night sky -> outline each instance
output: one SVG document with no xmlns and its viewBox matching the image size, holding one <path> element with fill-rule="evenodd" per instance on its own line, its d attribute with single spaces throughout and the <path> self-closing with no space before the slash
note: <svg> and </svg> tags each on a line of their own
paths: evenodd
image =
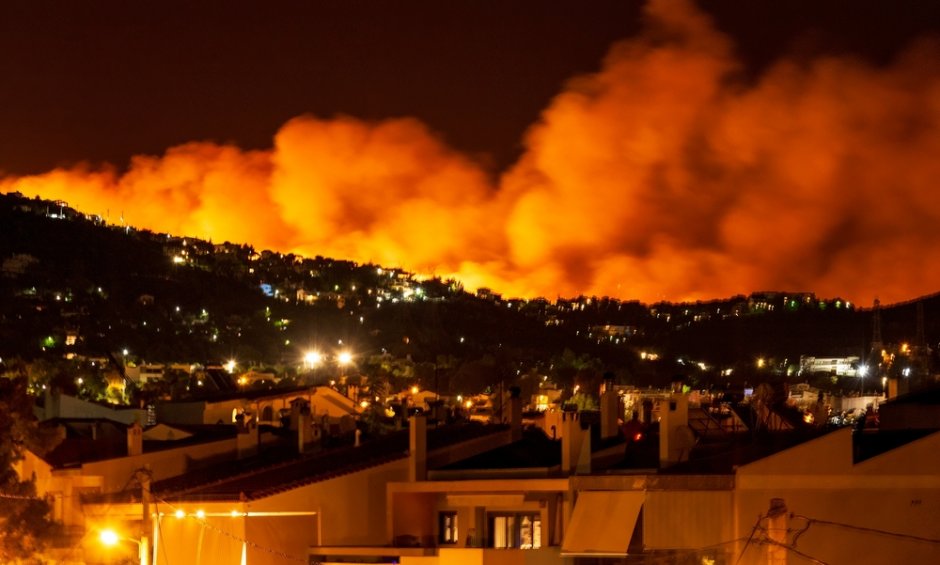
<svg viewBox="0 0 940 565">
<path fill-rule="evenodd" d="M 0 189 L 64 199 L 81 209 L 150 229 L 414 268 L 521 295 L 607 294 L 644 300 L 705 298 L 755 290 L 807 290 L 859 300 L 901 300 L 940 289 L 939 205 L 934 202 L 940 119 L 939 39 L 940 5 L 924 0 L 843 2 L 738 0 L 574 3 L 542 2 L 3 2 L 0 8 L 0 170 Z"/>
</svg>

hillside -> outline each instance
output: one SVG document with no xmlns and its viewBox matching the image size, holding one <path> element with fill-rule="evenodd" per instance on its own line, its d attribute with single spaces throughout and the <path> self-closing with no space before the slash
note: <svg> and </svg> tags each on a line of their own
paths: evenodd
<svg viewBox="0 0 940 565">
<path fill-rule="evenodd" d="M 120 358 L 138 363 L 220 363 L 233 358 L 242 367 L 297 368 L 307 351 L 351 350 L 361 372 L 402 370 L 453 389 L 453 382 L 473 382 L 477 387 L 530 374 L 614 373 L 619 381 L 655 385 L 683 372 L 708 385 L 727 380 L 720 372 L 730 367 L 747 376 L 756 358 L 768 358 L 777 372 L 785 372 L 803 355 L 867 355 L 872 337 L 872 312 L 838 299 L 820 299 L 809 293 L 761 293 L 693 304 L 645 304 L 584 296 L 567 300 L 515 300 L 484 291 L 470 295 L 455 281 L 421 280 L 402 270 L 320 257 L 308 258 L 257 250 L 247 245 L 208 242 L 105 224 L 100 218 L 84 216 L 65 205 L 13 195 L 0 195 L 0 261 L 3 265 L 0 280 L 0 358 Z M 917 301 L 881 308 L 883 341 L 889 344 L 916 341 Z M 935 346 L 940 338 L 940 296 L 923 298 L 926 342 Z M 643 362 L 640 353 L 655 352 L 655 362 Z"/>
</svg>

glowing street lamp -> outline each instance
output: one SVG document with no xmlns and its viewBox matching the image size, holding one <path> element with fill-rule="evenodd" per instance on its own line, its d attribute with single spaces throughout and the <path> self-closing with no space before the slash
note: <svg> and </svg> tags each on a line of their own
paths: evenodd
<svg viewBox="0 0 940 565">
<path fill-rule="evenodd" d="M 319 365 L 322 361 L 322 355 L 317 351 L 308 351 L 304 356 L 304 363 L 307 368 L 313 368 Z"/>
<path fill-rule="evenodd" d="M 114 530 L 110 529 L 103 529 L 99 535 L 99 539 L 103 545 L 108 547 L 112 547 L 118 544 L 121 538 Z"/>
<path fill-rule="evenodd" d="M 347 351 L 341 351 L 337 356 L 337 363 L 342 367 L 349 365 L 352 361 L 352 354 Z"/>
<path fill-rule="evenodd" d="M 122 541 L 134 542 L 138 545 L 139 559 L 140 565 L 149 565 L 149 544 L 146 536 L 139 540 L 120 536 L 114 529 L 106 528 L 99 531 L 99 540 L 105 547 L 115 547 Z"/>
</svg>

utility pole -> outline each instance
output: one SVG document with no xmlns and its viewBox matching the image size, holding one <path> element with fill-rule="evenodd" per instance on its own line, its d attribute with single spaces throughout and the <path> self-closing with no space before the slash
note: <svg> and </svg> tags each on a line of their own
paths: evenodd
<svg viewBox="0 0 940 565">
<path fill-rule="evenodd" d="M 860 395 L 864 397 L 864 379 L 867 374 L 874 376 L 877 383 L 877 378 L 883 374 L 882 353 L 884 346 L 882 338 L 881 305 L 877 297 L 874 301 L 872 315 L 872 339 L 870 351 L 863 372 L 859 372 L 860 382 Z"/>
<path fill-rule="evenodd" d="M 767 546 L 767 565 L 787 565 L 789 514 L 784 499 L 780 498 L 772 498 L 770 502 L 770 507 L 767 516 L 768 520 L 767 533 L 768 538 L 772 543 Z"/>
<path fill-rule="evenodd" d="M 142 514 L 141 531 L 139 539 L 139 551 L 140 565 L 150 565 L 150 557 L 149 538 L 152 526 L 150 509 L 151 499 L 151 487 L 152 473 L 148 464 L 142 468 L 137 470 L 136 475 L 141 487 L 141 500 Z"/>
</svg>

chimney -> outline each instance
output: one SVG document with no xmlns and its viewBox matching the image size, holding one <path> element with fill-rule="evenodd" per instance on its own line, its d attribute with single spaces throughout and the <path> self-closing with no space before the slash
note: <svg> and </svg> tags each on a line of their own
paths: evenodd
<svg viewBox="0 0 940 565">
<path fill-rule="evenodd" d="M 420 414 L 409 417 L 409 480 L 412 482 L 426 480 L 427 472 L 427 427 L 426 416 Z"/>
<path fill-rule="evenodd" d="M 521 392 L 519 387 L 511 387 L 510 392 L 510 407 L 511 441 L 515 442 L 522 439 L 522 405 L 520 396 Z"/>
<path fill-rule="evenodd" d="M 308 407 L 302 407 L 301 409 L 297 410 L 296 415 L 297 424 L 298 452 L 302 454 L 305 451 L 307 444 L 311 442 L 311 417 Z"/>
<path fill-rule="evenodd" d="M 56 418 L 60 416 L 61 398 L 61 390 L 50 385 L 45 388 L 44 393 L 43 420 L 46 420 Z"/>
<path fill-rule="evenodd" d="M 290 429 L 293 431 L 297 430 L 299 426 L 301 414 L 306 410 L 307 414 L 309 414 L 309 403 L 305 400 L 300 398 L 296 398 L 290 401 L 290 407 L 291 411 L 290 416 Z"/>
<path fill-rule="evenodd" d="M 639 420 L 648 426 L 652 423 L 653 403 L 652 399 L 642 399 L 642 409 L 639 415 Z"/>
<path fill-rule="evenodd" d="M 128 456 L 135 456 L 143 454 L 143 430 L 139 422 L 135 421 L 127 430 L 127 448 Z"/>
<path fill-rule="evenodd" d="M 602 393 L 600 397 L 601 427 L 601 433 L 600 438 L 603 440 L 617 436 L 619 431 L 618 418 L 622 413 L 620 399 L 619 395 L 613 390 L 612 386 L 608 385 Z"/>
<path fill-rule="evenodd" d="M 563 473 L 580 474 L 589 474 L 591 470 L 591 446 L 590 429 L 584 430 L 581 426 L 579 413 L 574 411 L 562 411 L 561 437 L 562 445 L 562 459 L 561 464 Z"/>
<path fill-rule="evenodd" d="M 236 442 L 237 458 L 240 459 L 253 455 L 257 452 L 259 443 L 259 431 L 255 420 L 243 413 L 236 416 L 236 421 L 237 431 Z"/>
<path fill-rule="evenodd" d="M 685 394 L 673 392 L 668 400 L 662 402 L 659 412 L 660 418 L 660 424 L 659 428 L 660 466 L 664 468 L 688 458 L 688 452 L 694 444 L 695 440 L 694 436 L 688 425 L 688 398 Z"/>
</svg>

